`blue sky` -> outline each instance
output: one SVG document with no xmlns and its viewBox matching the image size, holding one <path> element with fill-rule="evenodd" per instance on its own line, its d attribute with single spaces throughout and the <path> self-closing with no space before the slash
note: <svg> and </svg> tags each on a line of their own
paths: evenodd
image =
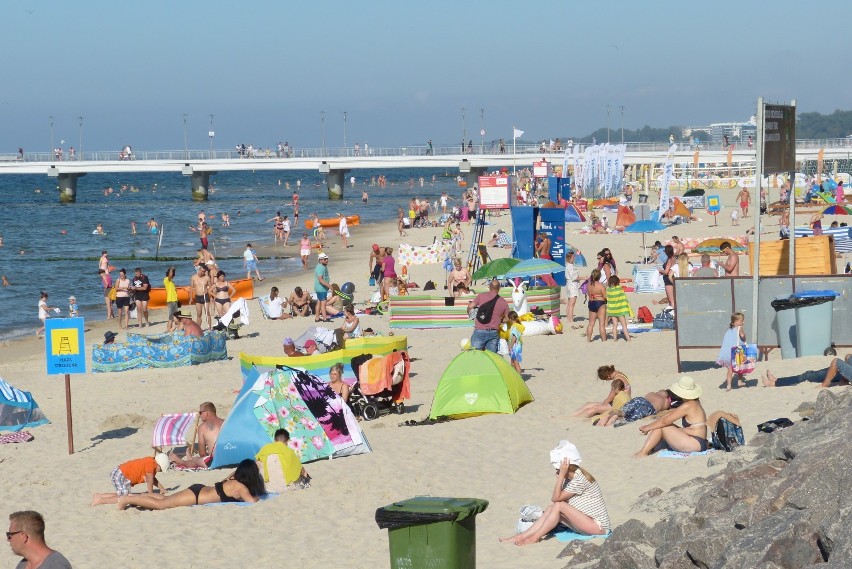
<svg viewBox="0 0 852 569">
<path fill-rule="evenodd" d="M 183 149 L 183 113 L 187 114 L 189 147 L 208 148 L 209 114 L 213 113 L 217 148 L 229 148 L 241 142 L 263 148 L 285 139 L 295 146 L 318 147 L 322 141 L 320 111 L 325 111 L 326 146 L 343 145 L 343 112 L 347 111 L 347 142 L 380 146 L 459 142 L 465 127 L 469 137 L 478 142 L 482 108 L 487 138 L 510 138 L 513 124 L 525 131 L 528 139 L 585 135 L 607 123 L 606 105 L 612 105 L 611 126 L 619 129 L 623 104 L 625 128 L 747 120 L 759 95 L 776 102 L 796 98 L 801 112 L 850 108 L 852 49 L 835 22 L 848 22 L 852 9 L 849 0 L 825 0 L 812 7 L 789 1 L 640 2 L 506 1 L 291 1 L 149 0 L 141 2 L 3 0 L 0 10 L 0 35 L 3 45 L 3 79 L 0 83 L 0 152 L 46 151 L 50 144 L 49 115 L 54 117 L 54 137 L 76 145 L 79 138 L 78 116 L 84 116 L 83 143 L 86 150 L 111 150 L 130 143 L 137 149 Z"/>
</svg>

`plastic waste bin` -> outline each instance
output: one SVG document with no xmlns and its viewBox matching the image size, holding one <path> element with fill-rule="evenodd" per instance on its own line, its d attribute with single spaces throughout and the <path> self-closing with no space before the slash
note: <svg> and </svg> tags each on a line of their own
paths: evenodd
<svg viewBox="0 0 852 569">
<path fill-rule="evenodd" d="M 389 529 L 389 544 L 391 569 L 414 569 L 440 567 L 444 569 L 461 569 L 474 568 L 476 563 L 475 516 L 487 508 L 489 502 L 481 499 L 419 496 L 376 509 L 375 519 L 380 529 Z"/>
<path fill-rule="evenodd" d="M 811 355 L 827 355 L 831 348 L 833 300 L 840 294 L 831 290 L 821 290 L 819 291 L 805 291 L 794 293 L 791 297 L 795 302 L 797 355 L 801 357 Z"/>
<path fill-rule="evenodd" d="M 795 300 L 788 297 L 779 297 L 771 302 L 771 306 L 775 309 L 776 313 L 775 325 L 779 344 L 781 351 L 782 359 L 793 359 L 797 357 L 796 318 L 796 304 Z"/>
</svg>

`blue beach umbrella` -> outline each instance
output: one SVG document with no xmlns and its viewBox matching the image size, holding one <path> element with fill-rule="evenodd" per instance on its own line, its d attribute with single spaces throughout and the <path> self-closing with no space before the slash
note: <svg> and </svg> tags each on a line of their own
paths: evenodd
<svg viewBox="0 0 852 569">
<path fill-rule="evenodd" d="M 646 249 L 645 238 L 645 234 L 662 230 L 667 227 L 657 221 L 649 220 L 640 220 L 628 226 L 624 230 L 625 232 L 634 233 L 642 233 L 642 241 L 643 257 Z"/>
<path fill-rule="evenodd" d="M 551 260 L 538 258 L 531 258 L 520 262 L 504 275 L 507 279 L 518 278 L 524 278 L 564 271 L 565 267 Z"/>
</svg>

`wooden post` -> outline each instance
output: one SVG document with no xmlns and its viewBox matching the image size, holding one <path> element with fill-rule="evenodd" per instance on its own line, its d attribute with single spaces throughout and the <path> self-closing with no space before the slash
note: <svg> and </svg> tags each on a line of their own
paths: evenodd
<svg viewBox="0 0 852 569">
<path fill-rule="evenodd" d="M 68 440 L 68 451 L 69 455 L 74 454 L 73 429 L 73 424 L 71 400 L 71 395 L 70 374 L 65 374 L 66 411 Z"/>
</svg>

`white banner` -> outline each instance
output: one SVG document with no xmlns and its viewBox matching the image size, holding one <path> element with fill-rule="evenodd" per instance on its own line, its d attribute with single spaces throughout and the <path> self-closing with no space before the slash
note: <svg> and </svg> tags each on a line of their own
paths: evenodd
<svg viewBox="0 0 852 569">
<path fill-rule="evenodd" d="M 667 155 L 663 173 L 662 186 L 660 190 L 660 199 L 659 214 L 660 216 L 669 209 L 670 205 L 669 186 L 673 174 L 674 154 L 677 149 L 677 145 L 672 143 Z"/>
</svg>

